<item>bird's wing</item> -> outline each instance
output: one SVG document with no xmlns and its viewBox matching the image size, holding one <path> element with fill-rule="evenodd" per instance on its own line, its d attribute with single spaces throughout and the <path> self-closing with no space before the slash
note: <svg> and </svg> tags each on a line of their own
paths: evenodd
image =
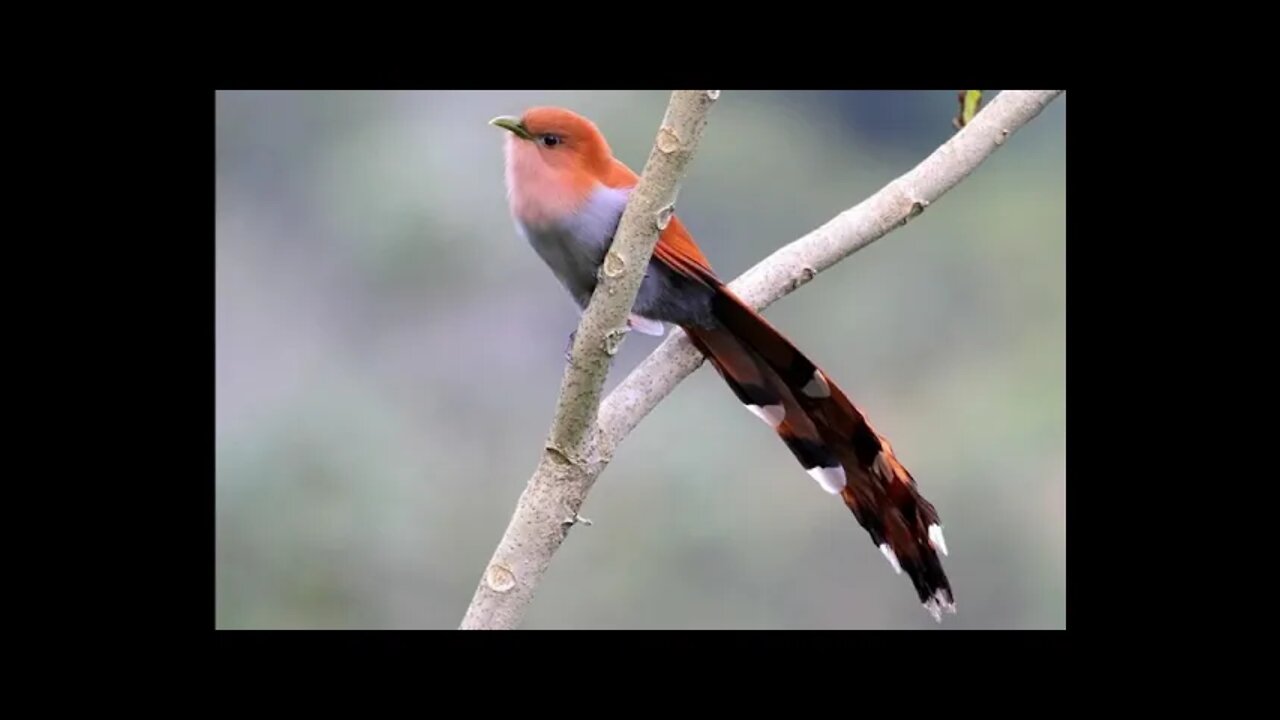
<svg viewBox="0 0 1280 720">
<path fill-rule="evenodd" d="M 656 259 L 689 278 L 704 282 L 715 279 L 715 275 L 708 260 L 678 217 L 673 214 L 666 228 L 662 230 L 653 254 Z M 603 182 L 607 186 L 615 188 L 634 188 L 639 179 L 638 175 L 625 164 L 615 158 Z"/>
</svg>

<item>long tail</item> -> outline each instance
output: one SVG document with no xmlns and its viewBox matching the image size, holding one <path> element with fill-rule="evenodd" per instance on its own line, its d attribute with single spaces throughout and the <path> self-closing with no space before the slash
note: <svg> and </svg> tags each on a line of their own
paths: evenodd
<svg viewBox="0 0 1280 720">
<path fill-rule="evenodd" d="M 925 609 L 940 623 L 942 610 L 955 613 L 954 595 L 937 553 L 947 554 L 939 517 L 933 505 L 921 495 L 912 476 L 895 457 L 889 442 L 875 431 L 839 387 L 771 325 L 722 284 L 716 283 L 712 311 L 719 324 L 714 328 L 684 327 L 687 334 L 749 410 L 773 428 L 811 477 L 831 494 L 839 495 L 896 572 L 909 576 Z"/>
</svg>

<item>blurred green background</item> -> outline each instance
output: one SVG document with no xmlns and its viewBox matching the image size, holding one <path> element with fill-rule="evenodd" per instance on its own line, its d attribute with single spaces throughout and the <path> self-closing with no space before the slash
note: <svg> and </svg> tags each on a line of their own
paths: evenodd
<svg viewBox="0 0 1280 720">
<path fill-rule="evenodd" d="M 669 92 L 225 92 L 217 95 L 216 622 L 220 628 L 456 628 L 539 454 L 561 381 L 565 343 L 579 316 L 552 276 L 512 229 L 502 182 L 501 132 L 486 121 L 540 104 L 566 105 L 595 119 L 622 160 L 641 170 L 666 106 Z M 581 510 L 595 525 L 576 528 L 557 555 L 528 613 L 526 628 L 1062 628 L 1065 624 L 1065 94 L 921 217 L 844 261 L 765 311 L 860 404 L 943 514 L 958 612 L 937 626 L 842 505 L 818 489 L 767 427 L 748 414 L 706 365 L 684 382 L 624 443 Z M 955 132 L 956 92 L 723 92 L 679 196 L 679 212 L 723 278 L 730 279 L 908 170 Z M 659 340 L 632 334 L 615 362 L 606 390 L 618 383 Z"/>
</svg>

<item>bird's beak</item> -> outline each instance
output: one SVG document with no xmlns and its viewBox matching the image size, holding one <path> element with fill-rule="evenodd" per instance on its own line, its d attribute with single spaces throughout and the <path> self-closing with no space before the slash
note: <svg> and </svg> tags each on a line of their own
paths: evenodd
<svg viewBox="0 0 1280 720">
<path fill-rule="evenodd" d="M 507 116 L 500 116 L 490 120 L 490 124 L 509 131 L 521 138 L 527 140 L 532 139 L 532 136 L 525 127 L 518 117 Z"/>
</svg>

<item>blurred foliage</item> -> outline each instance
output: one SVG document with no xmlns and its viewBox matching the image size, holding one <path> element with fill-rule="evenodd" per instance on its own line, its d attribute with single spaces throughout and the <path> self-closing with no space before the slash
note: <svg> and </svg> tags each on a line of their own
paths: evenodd
<svg viewBox="0 0 1280 720">
<path fill-rule="evenodd" d="M 565 342 L 579 315 L 552 277 L 514 233 L 505 205 L 500 135 L 486 120 L 536 104 L 568 105 L 596 119 L 619 156 L 640 170 L 666 106 L 667 92 L 227 92 L 217 98 L 217 625 L 226 628 L 455 628 L 537 458 L 559 390 Z M 841 263 L 765 312 L 850 392 L 943 513 L 959 610 L 941 628 L 1061 628 L 1065 622 L 1065 95 L 917 220 Z M 842 505 L 818 490 L 771 433 L 741 407 L 715 374 L 705 367 L 682 384 L 626 441 L 582 508 L 595 524 L 577 528 L 557 556 L 529 612 L 529 628 L 936 628 L 904 578 L 895 575 Z M 776 249 L 858 202 L 921 160 L 954 132 L 942 118 L 955 111 L 956 92 L 751 92 L 724 91 L 681 191 L 679 212 L 723 277 L 731 279 Z M 611 389 L 657 342 L 634 333 L 624 344 L 609 378 Z"/>
</svg>

